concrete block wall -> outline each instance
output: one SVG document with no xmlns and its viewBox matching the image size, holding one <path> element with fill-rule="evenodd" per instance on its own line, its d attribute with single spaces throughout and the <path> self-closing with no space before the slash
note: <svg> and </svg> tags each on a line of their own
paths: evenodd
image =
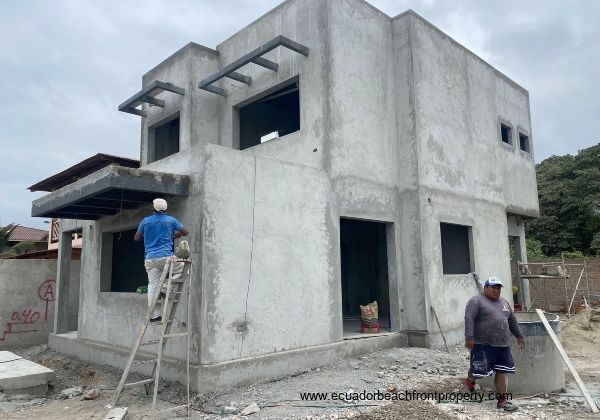
<svg viewBox="0 0 600 420">
<path fill-rule="evenodd" d="M 532 298 L 535 293 L 534 307 L 552 311 L 566 311 L 575 289 L 568 280 L 567 283 L 568 299 L 565 293 L 565 284 L 562 278 L 555 279 L 530 279 L 530 287 Z M 600 258 L 590 258 L 585 260 L 579 259 L 569 260 L 565 260 L 565 264 L 581 264 L 586 263 L 587 275 L 590 291 L 590 301 L 595 306 L 600 306 Z M 576 284 L 582 268 L 566 266 L 570 276 L 570 281 L 574 284 Z M 581 299 L 581 293 L 578 293 L 574 301 L 574 305 L 583 303 Z M 586 288 L 585 279 L 585 273 L 580 284 L 580 288 Z M 530 261 L 533 262 L 546 262 L 544 261 Z"/>
<path fill-rule="evenodd" d="M 0 259 L 0 348 L 16 348 L 46 343 L 53 327 L 56 292 L 55 288 L 57 268 L 57 260 L 32 260 Z M 69 304 L 78 307 L 79 288 L 75 287 L 69 297 Z M 71 276 L 75 279 L 79 278 L 80 262 L 74 260 L 71 269 Z M 70 320 L 73 329 L 77 328 L 77 317 Z"/>
</svg>

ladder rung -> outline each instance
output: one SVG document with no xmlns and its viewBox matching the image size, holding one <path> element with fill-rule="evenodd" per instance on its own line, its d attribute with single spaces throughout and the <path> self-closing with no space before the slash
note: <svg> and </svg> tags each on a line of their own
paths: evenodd
<svg viewBox="0 0 600 420">
<path fill-rule="evenodd" d="M 162 413 L 170 411 L 172 411 L 184 408 L 188 409 L 188 405 L 186 404 L 184 405 L 182 405 L 168 408 L 160 410 L 156 410 L 155 413 Z"/>
<path fill-rule="evenodd" d="M 122 386 L 127 387 L 131 387 L 145 384 L 154 382 L 155 380 L 151 378 L 131 383 L 126 383 Z"/>
<path fill-rule="evenodd" d="M 179 302 L 179 300 L 177 299 L 169 299 L 168 302 L 170 303 Z M 157 303 L 163 303 L 167 300 L 165 300 L 159 299 L 161 300 L 157 300 Z"/>
<path fill-rule="evenodd" d="M 141 364 L 156 363 L 158 359 L 148 359 L 146 360 L 137 360 L 133 361 L 133 364 Z"/>
</svg>

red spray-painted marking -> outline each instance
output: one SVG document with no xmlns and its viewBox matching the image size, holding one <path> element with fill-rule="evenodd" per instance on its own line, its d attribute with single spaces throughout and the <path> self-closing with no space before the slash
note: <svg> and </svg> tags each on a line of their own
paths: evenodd
<svg viewBox="0 0 600 420">
<path fill-rule="evenodd" d="M 10 322 L 7 323 L 1 336 L 0 337 L 0 342 L 5 341 L 10 334 L 16 334 L 33 332 L 37 332 L 37 329 L 26 329 L 14 330 L 14 327 L 16 327 L 35 324 L 40 319 L 41 315 L 39 309 L 30 309 L 26 308 L 21 311 L 13 311 L 10 318 Z M 48 279 L 39 285 L 37 292 L 38 297 L 45 302 L 45 316 L 44 320 L 48 321 L 48 310 L 49 302 L 55 301 L 55 279 Z"/>
<path fill-rule="evenodd" d="M 40 285 L 37 292 L 40 299 L 45 301 L 45 319 L 47 322 L 48 316 L 48 310 L 49 302 L 53 302 L 55 299 L 54 291 L 55 285 L 55 279 L 48 279 Z"/>
</svg>

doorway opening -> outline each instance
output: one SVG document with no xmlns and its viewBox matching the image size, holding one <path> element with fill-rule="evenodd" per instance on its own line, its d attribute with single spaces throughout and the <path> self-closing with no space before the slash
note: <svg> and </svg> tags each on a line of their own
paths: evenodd
<svg viewBox="0 0 600 420">
<path fill-rule="evenodd" d="M 520 238 L 519 236 L 508 236 L 510 260 L 510 267 L 512 284 L 516 289 L 515 293 L 513 293 L 514 310 L 523 310 L 524 297 L 522 283 L 518 274 L 519 266 L 518 264 L 523 260 L 521 253 Z"/>
<path fill-rule="evenodd" d="M 344 338 L 359 336 L 366 336 L 374 331 L 370 328 L 368 333 L 361 333 L 361 307 L 376 301 L 378 309 L 379 333 L 387 333 L 391 332 L 389 283 L 388 272 L 388 258 L 386 228 L 386 223 L 341 218 L 340 223 L 340 238 L 343 333 Z"/>
</svg>

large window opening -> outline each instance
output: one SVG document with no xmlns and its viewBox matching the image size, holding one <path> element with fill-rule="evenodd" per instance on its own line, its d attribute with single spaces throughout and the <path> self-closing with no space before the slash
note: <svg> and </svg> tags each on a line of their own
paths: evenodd
<svg viewBox="0 0 600 420">
<path fill-rule="evenodd" d="M 371 222 L 349 219 L 340 219 L 341 271 L 342 295 L 342 309 L 344 333 L 345 338 L 361 334 L 361 305 L 365 306 L 372 302 L 377 301 L 380 332 L 390 332 L 390 311 L 386 228 L 386 224 L 377 222 Z M 364 333 L 374 333 L 371 328 Z"/>
<path fill-rule="evenodd" d="M 467 226 L 445 223 L 440 223 L 443 271 L 443 274 L 468 274 L 472 272 L 472 262 L 471 227 Z"/>
<path fill-rule="evenodd" d="M 284 87 L 245 106 L 239 108 L 239 149 L 243 150 L 273 139 L 292 133 L 300 129 L 300 113 L 299 86 L 297 81 L 292 84 Z"/>
<path fill-rule="evenodd" d="M 180 144 L 180 118 L 177 117 L 165 123 L 149 129 L 148 136 L 148 162 L 153 162 L 174 154 L 179 152 Z"/>
<path fill-rule="evenodd" d="M 148 285 L 147 277 L 144 265 L 144 247 L 143 242 L 135 242 L 133 238 L 137 229 L 131 229 L 119 232 L 109 233 L 103 233 L 102 240 L 101 274 L 100 290 L 104 292 L 135 292 L 138 287 Z"/>
</svg>

